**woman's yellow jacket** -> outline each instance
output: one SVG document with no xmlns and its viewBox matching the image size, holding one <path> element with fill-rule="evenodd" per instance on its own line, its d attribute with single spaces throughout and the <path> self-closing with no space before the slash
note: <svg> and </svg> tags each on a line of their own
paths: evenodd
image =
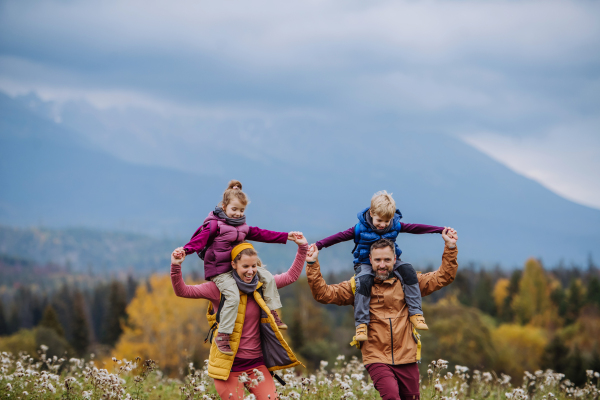
<svg viewBox="0 0 600 400">
<path fill-rule="evenodd" d="M 257 288 L 253 293 L 254 298 L 261 309 L 260 329 L 263 357 L 265 364 L 269 371 L 273 371 L 293 367 L 297 365 L 305 366 L 298 361 L 276 325 L 274 318 L 258 290 L 263 284 L 259 282 Z M 209 358 L 208 375 L 214 379 L 227 380 L 231 371 L 232 365 L 239 346 L 243 326 L 245 318 L 247 302 L 247 295 L 240 291 L 240 301 L 234 328 L 233 332 L 230 336 L 230 346 L 235 354 L 230 356 L 222 353 L 218 350 L 214 339 L 212 342 Z M 212 302 L 209 302 L 207 313 L 207 319 L 210 327 L 216 322 L 216 315 L 213 308 Z M 214 334 L 216 338 L 218 328 Z"/>
</svg>

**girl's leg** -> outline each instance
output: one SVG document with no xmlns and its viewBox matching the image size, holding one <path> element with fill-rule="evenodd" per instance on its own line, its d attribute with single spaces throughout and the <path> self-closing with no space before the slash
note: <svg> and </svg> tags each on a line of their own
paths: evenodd
<svg viewBox="0 0 600 400">
<path fill-rule="evenodd" d="M 238 310 L 240 298 L 239 291 L 235 280 L 232 275 L 233 271 L 231 271 L 212 278 L 210 280 L 214 282 L 221 293 L 226 299 L 220 312 L 220 319 L 218 333 L 231 334 L 233 331 Z"/>
<path fill-rule="evenodd" d="M 247 385 L 250 392 L 255 395 L 257 400 L 272 400 L 279 399 L 276 389 L 274 381 L 268 370 L 265 365 L 256 368 L 262 375 L 264 379 L 263 381 L 258 383 L 259 384 L 253 387 L 251 385 Z M 248 374 L 251 379 L 257 379 L 257 374 L 252 370 Z"/>
<path fill-rule="evenodd" d="M 239 381 L 239 377 L 243 372 L 230 372 L 229 378 L 225 381 L 222 380 L 214 379 L 215 388 L 222 400 L 243 400 L 245 396 L 244 383 Z"/>
<path fill-rule="evenodd" d="M 262 267 L 258 267 L 257 272 L 259 276 L 259 280 L 263 283 L 263 297 L 267 306 L 271 310 L 276 310 L 282 308 L 282 306 L 277 288 L 276 283 L 273 276 L 266 268 Z"/>
</svg>

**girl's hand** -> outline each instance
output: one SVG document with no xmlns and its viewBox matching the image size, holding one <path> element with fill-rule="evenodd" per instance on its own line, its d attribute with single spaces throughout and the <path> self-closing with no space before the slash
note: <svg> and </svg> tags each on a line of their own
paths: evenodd
<svg viewBox="0 0 600 400">
<path fill-rule="evenodd" d="M 302 235 L 302 233 L 297 231 L 293 231 L 288 233 L 288 241 L 295 241 L 295 235 L 298 234 Z"/>
<path fill-rule="evenodd" d="M 318 255 L 319 251 L 316 245 L 317 244 L 311 244 L 308 251 L 306 261 L 309 262 L 313 262 L 318 260 Z"/>
<path fill-rule="evenodd" d="M 186 256 L 185 251 L 182 246 L 174 250 L 171 255 L 171 264 L 177 265 L 181 265 Z"/>
<path fill-rule="evenodd" d="M 299 246 L 305 244 L 309 243 L 308 242 L 307 240 L 301 232 L 294 233 L 294 237 L 292 240 Z"/>
</svg>

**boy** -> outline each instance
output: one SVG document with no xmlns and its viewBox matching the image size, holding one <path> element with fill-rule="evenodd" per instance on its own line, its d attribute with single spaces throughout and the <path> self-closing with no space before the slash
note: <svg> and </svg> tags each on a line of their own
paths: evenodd
<svg viewBox="0 0 600 400">
<path fill-rule="evenodd" d="M 353 251 L 356 287 L 354 309 L 356 332 L 356 341 L 367 341 L 367 327 L 370 321 L 369 308 L 371 289 L 374 279 L 387 279 L 387 277 L 378 277 L 373 271 L 369 257 L 371 244 L 382 238 L 390 239 L 395 242 L 396 263 L 394 267 L 394 271 L 398 270 L 402 278 L 406 304 L 407 304 L 411 323 L 418 329 L 423 330 L 429 329 L 423 316 L 421 296 L 416 273 L 412 265 L 401 261 L 400 256 L 402 252 L 395 241 L 399 233 L 425 234 L 430 233 L 442 233 L 444 227 L 415 224 L 407 224 L 400 222 L 402 215 L 397 208 L 393 197 L 384 190 L 376 193 L 371 200 L 371 206 L 358 213 L 359 222 L 355 226 L 314 243 L 319 250 L 338 243 L 353 239 L 356 244 Z"/>
</svg>

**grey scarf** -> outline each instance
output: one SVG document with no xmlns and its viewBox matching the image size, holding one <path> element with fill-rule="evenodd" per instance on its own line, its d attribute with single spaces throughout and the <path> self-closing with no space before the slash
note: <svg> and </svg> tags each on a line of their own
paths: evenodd
<svg viewBox="0 0 600 400">
<path fill-rule="evenodd" d="M 224 211 L 221 207 L 217 206 L 213 212 L 215 216 L 226 221 L 227 224 L 233 226 L 240 226 L 246 223 L 246 217 L 244 216 L 240 218 L 235 219 L 227 216 Z"/>
<path fill-rule="evenodd" d="M 372 218 L 368 209 L 365 213 L 365 218 L 370 227 L 376 234 L 381 235 L 382 235 L 389 232 L 392 228 L 392 221 L 390 221 L 389 225 L 385 228 L 380 230 L 375 228 Z"/>
<path fill-rule="evenodd" d="M 242 280 L 243 279 L 239 277 L 238 272 L 234 270 L 233 269 L 232 274 L 240 291 L 246 294 L 249 294 L 255 291 L 259 281 L 258 276 L 258 274 L 255 275 L 250 283 L 247 283 Z"/>
</svg>

